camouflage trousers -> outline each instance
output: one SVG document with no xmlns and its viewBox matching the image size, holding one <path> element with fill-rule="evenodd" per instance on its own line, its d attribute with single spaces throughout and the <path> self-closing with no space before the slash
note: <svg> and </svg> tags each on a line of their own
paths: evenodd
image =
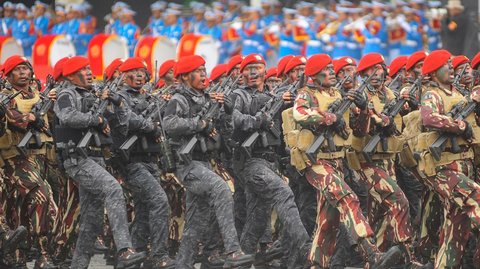
<svg viewBox="0 0 480 269">
<path fill-rule="evenodd" d="M 369 207 L 368 212 L 368 220 L 375 233 L 376 243 L 378 247 L 381 251 L 385 251 L 391 244 L 397 244 L 411 241 L 412 232 L 409 211 L 409 204 L 407 198 L 398 185 L 396 180 L 394 166 L 394 161 L 390 159 L 375 160 L 371 163 L 361 163 L 361 169 L 359 172 L 361 179 L 368 189 L 370 202 L 373 206 Z"/>
<path fill-rule="evenodd" d="M 232 194 L 226 182 L 217 174 L 213 171 L 209 163 L 198 161 L 193 161 L 189 164 L 177 168 L 176 174 L 186 189 L 186 207 L 185 224 L 183 236 L 177 258 L 177 268 L 193 268 L 193 258 L 196 253 L 195 248 L 203 238 L 202 236 L 207 229 L 211 215 L 205 213 L 212 209 L 219 226 L 225 248 L 225 253 L 231 253 L 240 250 L 237 233 L 234 226 L 233 205 Z"/>
<path fill-rule="evenodd" d="M 51 228 L 54 222 L 57 212 L 57 208 L 53 198 L 51 189 L 49 184 L 42 176 L 42 169 L 44 166 L 43 157 L 39 155 L 30 155 L 26 157 L 20 156 L 13 157 L 7 160 L 4 168 L 7 198 L 7 218 L 12 226 L 24 225 L 32 236 L 38 241 L 41 250 L 45 253 L 47 246 L 46 238 L 51 232 Z"/>
<path fill-rule="evenodd" d="M 441 228 L 443 221 L 443 206 L 437 194 L 429 188 L 425 188 L 425 192 L 423 198 L 422 197 L 421 209 L 419 213 L 419 228 L 417 232 L 417 245 L 415 249 L 416 254 L 423 262 L 434 261 L 436 253 L 438 252 L 439 244 L 439 231 Z"/>
<path fill-rule="evenodd" d="M 360 203 L 356 195 L 344 181 L 343 164 L 343 159 L 334 159 L 332 160 L 319 160 L 317 164 L 308 169 L 306 173 L 306 177 L 308 181 L 317 191 L 317 217 L 316 221 L 317 225 L 314 235 L 314 241 L 309 255 L 309 259 L 320 265 L 321 268 L 328 268 L 330 261 L 335 249 L 339 227 L 340 224 L 344 225 L 351 234 L 355 242 L 362 238 L 372 237 L 373 232 L 365 218 L 360 207 Z"/>
<path fill-rule="evenodd" d="M 431 187 L 439 197 L 444 207 L 444 219 L 440 235 L 439 249 L 435 259 L 435 268 L 459 268 L 461 264 L 462 259 L 471 229 L 480 229 L 480 185 L 473 180 L 474 176 L 474 167 L 471 159 L 465 160 L 458 160 L 448 164 L 436 167 L 436 176 L 425 179 L 429 187 Z"/>
<path fill-rule="evenodd" d="M 67 173 L 79 186 L 80 204 L 80 224 L 78 238 L 72 261 L 72 269 L 81 268 L 87 268 L 94 250 L 94 244 L 97 237 L 102 231 L 104 216 L 104 208 L 106 208 L 113 234 L 117 250 L 120 250 L 132 247 L 130 235 L 128 230 L 127 221 L 125 200 L 121 186 L 113 176 L 105 170 L 105 164 L 103 158 L 94 158 L 91 157 L 75 159 L 71 158 L 64 161 L 64 166 Z"/>
<path fill-rule="evenodd" d="M 167 196 L 159 183 L 160 173 L 157 164 L 153 163 L 135 162 L 126 165 L 125 183 L 133 195 L 134 209 L 135 216 L 131 228 L 132 241 L 133 245 L 136 249 L 146 249 L 150 238 L 151 246 L 150 256 L 160 259 L 168 255 L 167 246 L 169 226 L 169 213 L 170 209 Z"/>
<path fill-rule="evenodd" d="M 308 241 L 309 237 L 301 221 L 299 213 L 294 200 L 293 192 L 282 178 L 276 171 L 276 165 L 260 158 L 252 158 L 245 161 L 245 166 L 240 175 L 245 188 L 247 203 L 247 217 L 240 241 L 242 248 L 245 252 L 250 254 L 256 252 L 257 245 L 264 234 L 266 229 L 270 226 L 272 207 L 274 208 L 283 227 L 285 234 L 285 243 L 290 253 L 287 267 L 290 268 L 295 265 L 295 260 L 300 253 L 300 251 Z"/>
</svg>

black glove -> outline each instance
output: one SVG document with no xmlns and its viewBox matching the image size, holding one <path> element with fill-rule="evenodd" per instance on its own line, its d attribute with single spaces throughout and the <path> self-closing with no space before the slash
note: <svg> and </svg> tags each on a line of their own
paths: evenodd
<svg viewBox="0 0 480 269">
<path fill-rule="evenodd" d="M 348 138 L 348 134 L 346 131 L 346 123 L 343 117 L 337 117 L 337 119 L 332 125 L 333 128 L 335 132 L 343 138 L 346 139 Z"/>
<path fill-rule="evenodd" d="M 328 110 L 328 111 L 333 113 L 334 112 L 337 110 L 338 110 L 339 107 L 342 102 L 342 101 L 343 100 L 339 99 L 329 105 Z"/>
<path fill-rule="evenodd" d="M 256 119 L 258 128 L 265 129 L 269 128 L 271 126 L 272 118 L 266 114 L 264 113 L 263 113 L 256 116 L 255 115 Z"/>
<path fill-rule="evenodd" d="M 465 125 L 465 129 L 462 135 L 464 139 L 469 140 L 471 140 L 473 137 L 473 129 L 471 125 L 472 124 L 470 124 L 466 121 L 464 121 Z"/>
<path fill-rule="evenodd" d="M 201 132 L 206 135 L 209 135 L 215 127 L 213 123 L 214 122 L 208 121 L 202 121 L 206 123 L 202 131 Z"/>
<path fill-rule="evenodd" d="M 45 122 L 43 118 L 40 114 L 36 113 L 34 113 L 35 119 L 36 120 L 31 123 L 33 127 L 34 127 L 39 130 L 43 128 L 45 126 Z"/>
<path fill-rule="evenodd" d="M 417 100 L 417 98 L 415 94 L 416 93 L 410 92 L 408 96 L 408 98 L 406 98 L 406 102 L 407 101 L 409 105 L 412 110 L 416 110 L 417 109 L 419 104 Z"/>
<path fill-rule="evenodd" d="M 122 101 L 120 95 L 116 94 L 118 93 L 110 92 L 109 95 L 108 100 L 116 106 L 120 106 L 120 105 Z"/>
<path fill-rule="evenodd" d="M 367 105 L 367 101 L 365 95 L 360 91 L 354 91 L 353 96 L 353 101 L 358 108 L 362 110 L 365 110 Z"/>
</svg>

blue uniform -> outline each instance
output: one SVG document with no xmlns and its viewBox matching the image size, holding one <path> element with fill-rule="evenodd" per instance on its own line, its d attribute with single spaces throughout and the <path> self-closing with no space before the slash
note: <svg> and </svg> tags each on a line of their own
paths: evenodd
<svg viewBox="0 0 480 269">
<path fill-rule="evenodd" d="M 202 34 L 202 33 L 207 27 L 206 21 L 203 19 L 198 21 L 196 18 L 192 18 L 189 23 L 189 32 L 197 34 Z"/>
<path fill-rule="evenodd" d="M 15 20 L 14 17 L 7 17 L 0 19 L 1 25 L 0 24 L 1 28 L 0 31 L 1 35 L 8 35 L 11 30 L 12 25 Z"/>
<path fill-rule="evenodd" d="M 295 38 L 293 33 L 288 34 L 283 31 L 282 31 L 280 35 L 280 41 L 279 48 L 278 57 L 281 58 L 287 55 L 300 55 L 302 54 L 302 50 L 303 42 L 299 41 L 295 41 Z"/>
<path fill-rule="evenodd" d="M 336 59 L 345 56 L 349 56 L 353 57 L 351 51 L 348 47 L 349 42 L 351 42 L 351 37 L 350 33 L 346 34 L 344 30 L 344 27 L 350 22 L 346 20 L 345 20 L 340 23 L 340 24 L 335 35 L 331 36 L 334 38 L 332 40 L 334 44 L 334 49 L 332 52 L 332 58 Z"/>
<path fill-rule="evenodd" d="M 53 26 L 50 32 L 52 34 L 67 34 L 68 26 L 67 22 L 61 22 L 63 23 L 58 23 Z"/>
<path fill-rule="evenodd" d="M 441 35 L 439 30 L 436 30 L 431 27 L 430 26 L 427 32 L 428 39 L 428 43 L 429 51 L 432 51 L 437 50 L 442 48 Z"/>
<path fill-rule="evenodd" d="M 34 21 L 35 32 L 38 33 L 47 34 L 48 32 L 49 21 L 51 20 L 45 16 L 42 16 L 35 18 Z"/>
<path fill-rule="evenodd" d="M 132 55 L 133 57 L 135 47 L 138 41 L 138 36 L 140 33 L 140 28 L 136 25 L 132 23 L 127 23 L 118 28 L 119 32 L 117 34 L 122 37 L 126 39 L 129 51 L 130 58 Z"/>
<path fill-rule="evenodd" d="M 248 21 L 238 32 L 242 40 L 242 50 L 241 55 L 248 55 L 253 53 L 257 53 L 261 54 L 265 59 L 266 53 L 269 46 L 266 42 L 263 33 L 263 31 L 259 30 L 266 26 L 260 21 Z"/>
<path fill-rule="evenodd" d="M 325 53 L 324 46 L 325 48 L 325 43 L 317 36 L 318 32 L 326 25 L 326 22 L 314 22 L 312 27 L 310 27 L 307 31 L 309 35 L 309 40 L 307 41 L 305 55 L 306 56 L 308 57 L 315 54 L 320 54 Z"/>
<path fill-rule="evenodd" d="M 33 32 L 33 28 L 31 24 L 28 20 L 15 20 L 12 25 L 12 35 L 16 40 L 20 41 L 24 51 L 24 55 L 27 56 L 31 56 L 32 54 L 32 47 L 36 40 L 36 36 Z"/>
<path fill-rule="evenodd" d="M 120 26 L 121 28 L 121 23 L 119 19 L 116 19 L 112 24 L 110 29 L 111 33 L 113 33 L 118 34 L 119 30 Z"/>
<path fill-rule="evenodd" d="M 274 21 L 275 23 L 275 20 L 274 16 L 270 14 L 271 15 L 262 16 L 261 21 L 262 19 L 262 23 L 268 26 L 269 25 L 273 23 Z"/>
<path fill-rule="evenodd" d="M 182 35 L 182 27 L 180 23 L 178 21 L 177 23 L 172 25 L 164 26 L 162 32 L 161 30 L 161 35 L 166 37 L 168 38 L 176 44 L 178 44 L 179 41 Z"/>
<path fill-rule="evenodd" d="M 406 31 L 406 35 L 405 40 L 402 41 L 400 45 L 400 55 L 403 55 L 408 56 L 417 51 L 422 50 L 422 36 L 419 31 L 419 23 L 415 21 L 410 21 L 412 22 L 406 22 L 404 26 L 404 30 Z"/>
<path fill-rule="evenodd" d="M 149 25 L 149 28 L 151 32 L 152 37 L 153 36 L 160 36 L 164 26 L 164 23 L 162 19 L 160 17 L 159 19 L 151 18 Z"/>
<path fill-rule="evenodd" d="M 377 33 L 372 34 L 367 28 L 363 30 L 363 34 L 365 37 L 365 45 L 363 51 L 363 55 L 374 52 L 379 53 L 383 55 L 388 55 L 388 33 L 384 17 L 378 17 L 374 20 L 379 23 L 380 26 Z"/>
<path fill-rule="evenodd" d="M 72 40 L 76 50 L 77 55 L 83 55 L 85 54 L 87 50 L 88 44 L 92 36 L 92 35 L 88 34 L 85 34 L 81 33 L 80 28 L 81 22 L 80 20 L 75 18 L 76 19 L 72 19 L 67 22 L 67 29 L 66 33 L 68 37 Z"/>
</svg>

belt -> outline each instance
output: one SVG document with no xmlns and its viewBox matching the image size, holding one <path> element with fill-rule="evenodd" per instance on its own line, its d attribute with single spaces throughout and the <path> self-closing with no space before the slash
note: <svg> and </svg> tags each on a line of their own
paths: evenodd
<svg viewBox="0 0 480 269">
<path fill-rule="evenodd" d="M 381 160 L 394 159 L 394 158 L 396 154 L 394 153 L 376 153 L 370 158 L 373 160 Z M 360 162 L 365 163 L 367 162 L 362 154 L 357 154 L 358 157 Z"/>
<path fill-rule="evenodd" d="M 317 154 L 317 159 L 331 159 L 344 158 L 345 156 L 345 151 L 340 151 L 336 152 L 321 152 Z"/>
<path fill-rule="evenodd" d="M 474 157 L 474 153 L 472 149 L 469 149 L 469 150 L 462 152 L 458 153 L 444 152 L 442 153 L 441 158 L 439 162 L 435 162 L 436 165 L 441 165 L 450 163 L 457 160 L 471 159 Z"/>
<path fill-rule="evenodd" d="M 158 160 L 157 156 L 148 154 L 134 154 L 130 156 L 129 155 L 129 160 L 131 163 L 138 162 L 155 162 Z"/>
</svg>

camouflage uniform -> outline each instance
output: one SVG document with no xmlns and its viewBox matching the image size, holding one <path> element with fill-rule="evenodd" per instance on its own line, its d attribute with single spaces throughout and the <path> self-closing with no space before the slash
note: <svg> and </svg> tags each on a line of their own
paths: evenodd
<svg viewBox="0 0 480 269">
<path fill-rule="evenodd" d="M 395 136 L 386 138 L 392 140 L 391 144 L 393 148 L 389 149 L 385 153 L 378 149 L 371 163 L 363 160 L 362 156 L 358 155 L 360 160 L 360 167 L 356 167 L 362 181 L 366 186 L 369 192 L 369 198 L 373 206 L 369 206 L 369 212 L 368 216 L 369 222 L 374 231 L 377 245 L 380 250 L 383 251 L 393 244 L 406 243 L 411 243 L 412 232 L 409 211 L 409 205 L 405 195 L 397 184 L 394 166 L 394 161 L 399 141 Z M 393 92 L 383 86 L 378 92 L 368 91 L 368 109 L 370 113 L 361 112 L 355 116 L 353 126 L 353 134 L 352 147 L 358 152 L 362 150 L 369 137 L 368 135 L 373 128 L 372 117 L 383 117 L 379 114 L 383 111 L 383 106 L 393 100 L 395 96 Z M 401 125 L 394 118 L 394 124 Z"/>
<path fill-rule="evenodd" d="M 118 93 L 123 99 L 124 109 L 128 110 L 128 119 L 121 122 L 115 121 L 111 123 L 114 146 L 117 150 L 130 135 L 136 134 L 145 136 L 149 144 L 148 149 L 142 149 L 139 142 L 133 146 L 130 152 L 130 160 L 126 162 L 118 159 L 120 170 L 124 176 L 126 185 L 133 195 L 134 209 L 135 217 L 131 228 L 132 234 L 133 246 L 137 249 L 146 249 L 149 237 L 151 241 L 151 246 L 150 257 L 157 260 L 168 258 L 167 244 L 168 238 L 169 216 L 169 207 L 167 195 L 159 183 L 160 173 L 157 165 L 159 152 L 154 152 L 155 147 L 154 145 L 155 125 L 152 121 L 145 118 L 142 114 L 148 107 L 149 101 L 146 95 L 141 93 L 137 90 L 125 85 L 122 90 Z"/>
<path fill-rule="evenodd" d="M 459 102 L 466 99 L 454 89 L 444 89 L 432 82 L 422 96 L 420 111 L 423 125 L 426 130 L 419 139 L 417 151 L 424 150 L 433 143 L 435 136 L 428 138 L 428 134 L 435 134 L 437 129 L 457 135 L 461 149 L 461 153 L 455 154 L 450 151 L 451 144 L 447 143 L 446 149 L 439 162 L 435 161 L 428 153 L 422 155 L 422 159 L 419 164 L 419 170 L 424 169 L 427 176 L 425 182 L 438 195 L 444 206 L 445 217 L 440 235 L 440 246 L 435 261 L 435 268 L 456 268 L 460 266 L 461 261 L 470 232 L 470 227 L 477 229 L 480 227 L 480 186 L 474 180 L 473 153 L 470 145 L 462 137 L 463 131 L 458 122 L 453 121 L 451 117 L 445 115 Z M 474 116 L 472 114 L 464 120 L 472 126 L 475 135 L 478 131 Z M 474 144 L 479 142 L 474 135 Z M 475 90 L 472 95 L 479 93 Z"/>
<path fill-rule="evenodd" d="M 351 233 L 353 241 L 357 242 L 362 238 L 372 238 L 373 232 L 362 213 L 359 200 L 355 194 L 344 181 L 344 158 L 343 146 L 349 144 L 348 140 L 344 141 L 338 140 L 337 148 L 337 152 L 328 152 L 324 145 L 321 149 L 322 153 L 319 153 L 317 162 L 306 169 L 306 177 L 310 184 L 317 189 L 318 208 L 317 221 L 317 226 L 314 237 L 314 243 L 309 258 L 319 264 L 321 268 L 328 268 L 330 261 L 335 249 L 337 238 L 337 234 L 340 223 L 346 226 L 346 230 Z M 301 90 L 295 101 L 293 116 L 296 121 L 304 128 L 315 130 L 331 124 L 331 113 L 326 112 L 328 105 L 341 98 L 340 93 L 333 88 L 319 91 L 305 88 Z"/>
<path fill-rule="evenodd" d="M 128 231 L 125 200 L 121 186 L 113 176 L 105 170 L 103 155 L 100 149 L 89 147 L 87 158 L 81 157 L 71 149 L 71 145 L 59 145 L 71 141 L 77 143 L 81 139 L 83 131 L 89 128 L 99 128 L 99 117 L 87 112 L 95 99 L 92 93 L 86 90 L 72 85 L 59 93 L 57 101 L 54 106 L 54 110 L 59 120 L 59 125 L 55 127 L 57 134 L 57 147 L 63 148 L 62 156 L 64 160 L 63 164 L 67 174 L 78 184 L 80 197 L 80 229 L 72 262 L 72 268 L 87 268 L 93 253 L 95 240 L 102 230 L 104 211 L 105 205 L 109 219 L 117 250 L 123 250 L 132 247 L 130 235 Z M 118 109 L 110 117 L 124 120 L 126 113 Z"/>
<path fill-rule="evenodd" d="M 286 238 L 282 242 L 288 246 L 289 254 L 288 268 L 293 268 L 303 249 L 307 247 L 308 235 L 301 221 L 299 213 L 295 203 L 293 192 L 278 173 L 278 160 L 275 148 L 281 145 L 279 138 L 269 138 L 270 146 L 264 147 L 257 142 L 253 148 L 251 158 L 248 158 L 237 150 L 235 160 L 237 164 L 241 182 L 245 188 L 247 211 L 247 217 L 240 241 L 243 249 L 248 253 L 256 253 L 257 245 L 270 223 L 272 208 L 276 210 L 279 219 L 283 226 Z M 235 90 L 232 94 L 232 104 L 234 104 L 233 118 L 235 131 L 235 140 L 241 144 L 255 130 L 260 130 L 260 123 L 255 115 L 271 97 L 266 93 L 245 87 Z M 278 120 L 273 124 L 279 124 Z"/>
<path fill-rule="evenodd" d="M 177 258 L 177 268 L 193 268 L 195 249 L 201 239 L 203 232 L 202 228 L 204 223 L 208 223 L 210 214 L 203 214 L 209 208 L 213 208 L 222 236 L 225 249 L 225 253 L 229 254 L 241 250 L 234 224 L 233 203 L 231 192 L 226 182 L 214 172 L 208 160 L 213 157 L 194 149 L 191 163 L 180 162 L 177 168 L 176 175 L 186 189 L 186 207 L 185 224 L 182 240 Z M 182 85 L 181 92 L 173 95 L 166 108 L 164 118 L 165 129 L 172 141 L 173 147 L 178 149 L 190 137 L 201 132 L 202 128 L 200 120 L 194 117 L 208 103 L 208 96 Z"/>
<path fill-rule="evenodd" d="M 30 235 L 35 243 L 39 244 L 42 255 L 47 255 L 48 237 L 55 219 L 57 207 L 53 198 L 50 186 L 43 176 L 45 148 L 45 143 L 41 149 L 33 149 L 29 151 L 27 156 L 20 155 L 15 147 L 23 136 L 25 134 L 17 130 L 25 130 L 29 124 L 26 117 L 36 103 L 40 100 L 39 93 L 35 87 L 30 86 L 30 90 L 26 97 L 22 97 L 22 93 L 14 98 L 10 104 L 7 114 L 8 127 L 9 131 L 3 137 L 3 144 L 0 152 L 5 162 L 4 171 L 5 175 L 6 191 L 8 199 L 7 203 L 7 207 L 10 211 L 6 213 L 10 220 L 10 224 L 16 227 L 21 224 L 28 227 Z M 42 133 L 42 142 L 52 140 Z M 1 92 L 10 95 L 12 91 L 5 89 Z M 21 258 L 18 263 L 23 264 L 26 262 Z"/>
</svg>

